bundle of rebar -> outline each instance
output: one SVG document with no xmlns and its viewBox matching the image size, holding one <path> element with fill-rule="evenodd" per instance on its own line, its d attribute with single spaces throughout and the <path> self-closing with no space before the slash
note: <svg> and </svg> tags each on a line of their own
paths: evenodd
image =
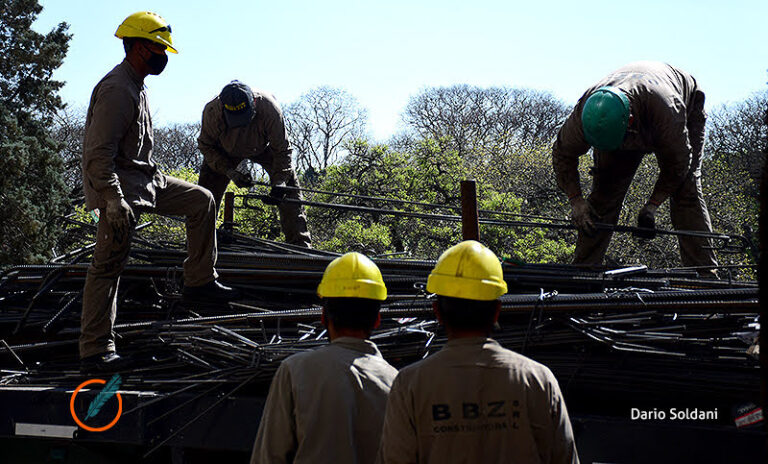
<svg viewBox="0 0 768 464">
<path fill-rule="evenodd" d="M 753 282 L 732 282 L 700 279 L 694 270 L 648 270 L 641 266 L 616 269 L 506 263 L 502 266 L 511 293 L 503 297 L 499 328 L 492 334 L 501 344 L 548 365 L 569 391 L 620 392 L 678 392 L 682 394 L 705 391 L 734 398 L 753 397 L 758 390 L 755 340 L 759 330 L 757 288 Z M 125 385 L 167 393 L 195 389 L 204 392 L 221 385 L 245 380 L 264 391 L 282 358 L 327 343 L 315 291 L 326 265 L 337 255 L 233 234 L 222 247 L 217 267 L 222 281 L 241 289 L 245 296 L 241 301 L 221 305 L 184 302 L 181 294 L 183 249 L 137 246 L 121 279 L 116 333 L 119 352 L 133 361 L 132 369 L 124 374 Z M 0 274 L 0 384 L 70 385 L 80 377 L 77 355 L 81 298 L 87 265 L 69 256 L 48 265 L 14 267 Z M 390 295 L 381 312 L 385 323 L 372 335 L 386 359 L 400 367 L 429 355 L 447 342 L 432 313 L 432 299 L 424 287 L 434 260 L 377 259 Z"/>
</svg>

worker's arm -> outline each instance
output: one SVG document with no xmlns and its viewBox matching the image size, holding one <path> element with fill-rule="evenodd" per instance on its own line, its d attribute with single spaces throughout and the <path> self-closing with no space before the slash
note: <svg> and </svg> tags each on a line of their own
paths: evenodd
<svg viewBox="0 0 768 464">
<path fill-rule="evenodd" d="M 692 148 L 690 143 L 685 104 L 677 97 L 668 97 L 658 94 L 648 103 L 649 121 L 652 126 L 652 131 L 654 139 L 654 147 L 660 173 L 650 197 L 648 203 L 656 206 L 660 205 L 678 190 L 689 174 L 692 156 Z M 703 138 L 703 131 L 699 136 Z"/>
<path fill-rule="evenodd" d="M 293 462 L 298 445 L 296 434 L 295 418 L 293 413 L 294 405 L 290 371 L 285 363 L 281 363 L 273 379 L 264 408 L 253 449 L 250 464 L 279 464 Z"/>
<path fill-rule="evenodd" d="M 203 113 L 200 134 L 198 138 L 198 146 L 204 157 L 205 162 L 211 169 L 220 174 L 225 175 L 231 170 L 237 167 L 238 162 L 228 156 L 219 143 L 219 139 L 226 129 L 221 113 L 213 106 L 219 104 L 218 100 L 215 100 L 205 106 Z"/>
<path fill-rule="evenodd" d="M 567 196 L 572 209 L 571 216 L 573 222 L 581 232 L 591 235 L 595 232 L 594 222 L 597 218 L 597 214 L 592 207 L 583 197 L 578 169 L 579 157 L 589 149 L 589 145 L 586 141 L 583 132 L 580 114 L 583 107 L 582 102 L 588 94 L 585 94 L 559 131 L 553 147 L 553 167 L 558 185 Z"/>
<path fill-rule="evenodd" d="M 84 180 L 107 202 L 118 202 L 124 197 L 118 176 L 115 171 L 115 159 L 118 155 L 119 146 L 120 142 L 128 131 L 132 122 L 136 119 L 136 103 L 127 88 L 108 82 L 104 82 L 96 89 L 90 116 L 90 123 L 86 130 L 83 158 L 83 168 Z"/>
<path fill-rule="evenodd" d="M 578 167 L 579 157 L 589 150 L 589 145 L 586 141 L 583 132 L 580 114 L 582 105 L 578 104 L 559 131 L 552 151 L 553 167 L 558 186 L 567 196 L 570 202 L 582 196 Z"/>
<path fill-rule="evenodd" d="M 377 464 L 413 464 L 418 462 L 418 443 L 416 427 L 411 406 L 412 402 L 409 398 L 407 383 L 403 381 L 402 375 L 398 375 L 393 382 L 388 398 Z"/>
<path fill-rule="evenodd" d="M 579 462 L 571 423 L 568 414 L 564 399 L 556 379 L 549 369 L 547 369 L 547 393 L 549 398 L 550 412 L 550 416 L 552 425 L 551 446 L 550 463 L 555 464 L 578 464 Z"/>
<path fill-rule="evenodd" d="M 547 367 L 540 365 L 528 372 L 525 382 L 527 386 L 527 398 L 526 403 L 532 432 L 539 458 L 538 462 L 546 464 L 579 464 L 573 433 L 564 400 L 555 377 Z"/>
<path fill-rule="evenodd" d="M 282 112 L 276 101 L 268 95 L 264 95 L 258 100 L 259 108 L 256 110 L 263 119 L 266 138 L 268 145 L 266 149 L 271 155 L 272 161 L 272 168 L 270 174 L 270 181 L 272 185 L 286 184 L 292 175 L 292 165 L 291 160 L 292 150 L 289 143 L 286 129 Z"/>
</svg>

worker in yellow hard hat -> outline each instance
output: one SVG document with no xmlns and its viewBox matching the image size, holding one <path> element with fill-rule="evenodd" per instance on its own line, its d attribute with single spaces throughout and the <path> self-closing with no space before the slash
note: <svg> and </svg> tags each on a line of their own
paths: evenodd
<svg viewBox="0 0 768 464">
<path fill-rule="evenodd" d="M 573 434 L 563 398 L 556 379 L 547 367 L 503 347 L 489 336 L 502 308 L 499 298 L 507 292 L 501 264 L 494 253 L 476 241 L 465 241 L 449 249 L 442 254 L 428 278 L 427 291 L 437 294 L 434 310 L 439 322 L 445 327 L 448 342 L 439 352 L 400 371 L 392 386 L 388 401 L 379 456 L 381 463 L 473 463 L 496 462 L 546 463 L 578 463 Z"/>
<path fill-rule="evenodd" d="M 116 370 L 124 364 L 116 351 L 113 328 L 116 315 L 119 277 L 127 262 L 134 228 L 142 212 L 186 217 L 188 256 L 184 263 L 184 295 L 197 301 L 204 300 L 223 302 L 237 298 L 238 291 L 219 284 L 214 266 L 217 254 L 215 231 L 216 207 L 210 192 L 198 186 L 160 173 L 152 158 L 153 136 L 151 117 L 144 80 L 147 76 L 161 74 L 167 63 L 167 52 L 177 53 L 172 41 L 170 25 L 156 13 L 142 11 L 131 15 L 118 27 L 115 35 L 123 41 L 125 59 L 105 76 L 94 88 L 87 113 L 82 164 L 84 193 L 87 209 L 100 211 L 92 262 L 88 270 L 84 288 L 80 343 L 81 370 L 85 372 L 103 372 Z"/>
<path fill-rule="evenodd" d="M 372 330 L 380 324 L 380 305 L 388 295 L 379 267 L 364 255 L 352 252 L 335 259 L 327 267 L 317 290 L 323 305 L 321 320 L 327 331 L 330 343 L 322 348 L 293 355 L 281 363 L 271 384 L 252 454 L 251 463 L 285 463 L 294 462 L 346 464 L 374 462 L 379 444 L 387 395 L 397 370 L 384 360 L 375 344 L 369 340 Z"/>
</svg>

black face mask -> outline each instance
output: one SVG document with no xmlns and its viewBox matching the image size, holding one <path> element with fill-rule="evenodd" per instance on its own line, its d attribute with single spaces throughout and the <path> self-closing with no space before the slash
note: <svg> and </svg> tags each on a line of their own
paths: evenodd
<svg viewBox="0 0 768 464">
<path fill-rule="evenodd" d="M 159 75 L 163 71 L 167 64 L 168 60 L 168 56 L 165 54 L 160 54 L 151 52 L 151 56 L 146 61 L 147 64 L 150 70 L 150 74 L 155 75 Z"/>
<path fill-rule="evenodd" d="M 147 49 L 150 53 L 150 57 L 146 59 L 146 63 L 149 68 L 149 73 L 153 75 L 159 75 L 163 71 L 167 64 L 168 60 L 168 56 L 165 54 L 152 52 L 152 50 Z"/>
</svg>

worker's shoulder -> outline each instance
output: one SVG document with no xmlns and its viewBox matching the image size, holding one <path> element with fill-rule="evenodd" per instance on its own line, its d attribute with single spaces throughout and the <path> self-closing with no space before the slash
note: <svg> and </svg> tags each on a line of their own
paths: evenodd
<svg viewBox="0 0 768 464">
<path fill-rule="evenodd" d="M 551 371 L 544 365 L 525 356 L 503 347 L 493 340 L 483 345 L 481 351 L 473 351 L 471 360 L 467 360 L 467 353 L 460 353 L 456 351 L 443 349 L 433 355 L 401 369 L 399 374 L 406 380 L 414 377 L 431 376 L 437 371 L 447 368 L 465 367 L 470 368 L 481 367 L 500 369 L 507 369 L 518 372 L 522 376 L 529 377 L 533 376 L 542 380 L 554 378 Z"/>
<path fill-rule="evenodd" d="M 253 91 L 255 105 L 259 108 L 273 108 L 280 112 L 280 106 L 276 98 L 272 93 L 256 88 L 252 88 L 252 93 Z"/>
<path fill-rule="evenodd" d="M 109 95 L 115 98 L 129 98 L 137 101 L 140 90 L 132 80 L 130 75 L 128 75 L 122 64 L 117 66 L 107 73 L 98 83 L 94 89 L 94 95 L 99 96 Z"/>
<path fill-rule="evenodd" d="M 329 343 L 323 346 L 294 354 L 284 360 L 281 367 L 291 372 L 304 372 L 315 371 L 322 366 L 330 372 L 340 372 L 348 369 L 352 366 L 361 371 L 378 372 L 377 376 L 384 376 L 393 379 L 398 372 L 380 354 L 352 349 L 336 343 Z"/>
<path fill-rule="evenodd" d="M 203 111 L 203 116 L 220 116 L 222 112 L 221 104 L 218 95 L 217 95 L 205 105 Z"/>
<path fill-rule="evenodd" d="M 265 90 L 259 88 L 251 87 L 252 92 L 254 96 L 254 98 L 258 99 L 261 98 L 265 98 L 271 100 L 276 101 L 276 98 L 272 93 Z"/>
<path fill-rule="evenodd" d="M 690 93 L 698 89 L 695 79 L 688 73 L 667 63 L 654 61 L 638 61 L 620 68 L 607 77 L 601 85 L 615 85 L 629 94 L 630 100 L 667 101 L 678 99 L 685 100 Z"/>
<path fill-rule="evenodd" d="M 631 72 L 644 73 L 650 73 L 667 72 L 668 69 L 673 68 L 668 64 L 660 61 L 642 60 L 629 63 L 617 69 L 614 73 L 618 74 Z"/>
<path fill-rule="evenodd" d="M 524 373 L 530 373 L 548 376 L 552 373 L 546 366 L 534 360 L 514 351 L 504 347 L 495 341 L 492 343 L 487 343 L 483 346 L 483 350 L 486 354 L 480 362 L 484 363 L 492 367 L 504 367 L 520 371 Z"/>
<path fill-rule="evenodd" d="M 510 368 L 517 369 L 524 375 L 532 375 L 544 379 L 554 379 L 554 376 L 549 368 L 543 364 L 514 351 L 502 348 L 504 350 L 507 362 Z"/>
<path fill-rule="evenodd" d="M 319 364 L 331 362 L 335 362 L 341 358 L 345 353 L 344 349 L 333 343 L 328 344 L 310 349 L 294 354 L 283 360 L 282 364 L 291 369 L 301 369 Z"/>
</svg>

